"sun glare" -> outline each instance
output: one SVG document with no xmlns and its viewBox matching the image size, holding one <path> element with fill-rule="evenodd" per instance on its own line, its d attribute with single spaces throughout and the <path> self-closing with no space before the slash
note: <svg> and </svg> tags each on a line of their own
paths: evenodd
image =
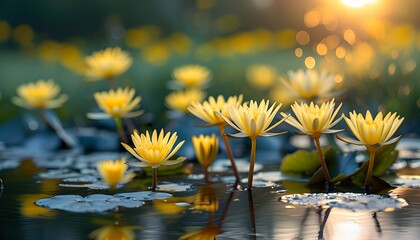
<svg viewBox="0 0 420 240">
<path fill-rule="evenodd" d="M 349 7 L 356 8 L 362 7 L 366 5 L 367 4 L 375 2 L 377 0 L 341 0 L 342 3 Z"/>
</svg>

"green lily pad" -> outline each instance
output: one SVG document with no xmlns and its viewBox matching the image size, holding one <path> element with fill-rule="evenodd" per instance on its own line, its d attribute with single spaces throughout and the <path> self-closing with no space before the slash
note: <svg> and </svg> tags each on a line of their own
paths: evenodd
<svg viewBox="0 0 420 240">
<path fill-rule="evenodd" d="M 314 172 L 318 170 L 321 165 L 319 158 L 316 151 L 309 152 L 304 150 L 298 150 L 291 154 L 286 155 L 283 159 L 280 169 L 282 173 L 288 174 L 293 176 L 304 177 L 313 176 Z M 328 155 L 332 154 L 328 152 L 334 152 L 329 148 L 323 149 L 323 153 L 328 164 L 331 158 L 327 158 L 327 154 Z"/>
</svg>

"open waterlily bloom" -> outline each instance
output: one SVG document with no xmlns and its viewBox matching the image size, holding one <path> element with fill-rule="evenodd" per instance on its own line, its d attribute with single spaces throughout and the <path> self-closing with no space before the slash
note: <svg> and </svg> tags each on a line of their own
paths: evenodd
<svg viewBox="0 0 420 240">
<path fill-rule="evenodd" d="M 404 119 L 399 116 L 396 112 L 393 113 L 389 112 L 384 118 L 382 112 L 379 112 L 374 119 L 369 110 L 368 112 L 367 110 L 365 118 L 362 114 L 358 114 L 354 111 L 349 113 L 349 118 L 345 117 L 344 119 L 357 140 L 346 138 L 342 136 L 336 136 L 341 140 L 351 144 L 360 145 L 364 145 L 368 147 L 378 147 L 384 145 L 388 145 L 393 143 L 397 141 L 401 136 L 397 137 L 390 139 L 397 130 L 402 123 Z"/>
<path fill-rule="evenodd" d="M 125 159 L 123 159 L 125 158 L 117 160 L 113 161 L 114 160 L 108 160 L 102 161 L 97 164 L 97 169 L 103 181 L 107 184 L 112 187 L 114 187 L 119 183 L 125 183 L 129 182 L 133 178 L 135 174 L 133 173 L 126 173 L 128 166 Z"/>
<path fill-rule="evenodd" d="M 152 190 L 155 191 L 157 187 L 157 168 L 161 165 L 174 165 L 182 162 L 187 158 L 183 157 L 179 157 L 175 160 L 169 160 L 180 148 L 184 143 L 186 141 L 182 141 L 174 147 L 176 141 L 178 136 L 175 131 L 172 135 L 169 131 L 165 134 L 163 128 L 158 135 L 157 130 L 154 130 L 151 136 L 147 130 L 145 134 L 138 135 L 136 131 L 131 135 L 135 147 L 133 148 L 128 145 L 124 143 L 121 143 L 124 147 L 129 152 L 141 162 L 133 163 L 129 165 L 140 167 L 152 167 Z"/>
<path fill-rule="evenodd" d="M 286 132 L 276 133 L 270 133 L 270 131 L 282 123 L 287 118 L 284 118 L 276 123 L 270 126 L 281 106 L 281 104 L 277 105 L 273 103 L 270 108 L 269 101 L 262 100 L 259 104 L 255 101 L 252 100 L 248 103 L 246 103 L 238 107 L 231 105 L 227 107 L 230 119 L 221 114 L 221 111 L 217 111 L 222 118 L 232 127 L 240 133 L 233 134 L 229 134 L 229 136 L 234 137 L 243 137 L 256 138 L 260 136 L 268 137 L 280 135 Z"/>
<path fill-rule="evenodd" d="M 197 88 L 202 87 L 210 80 L 211 76 L 211 72 L 205 67 L 198 65 L 187 65 L 182 67 L 176 68 L 173 72 L 173 76 L 177 84 L 183 86 L 187 88 Z"/>
<path fill-rule="evenodd" d="M 299 134 L 308 135 L 314 138 L 319 138 L 321 134 L 326 133 L 326 134 L 333 133 L 337 133 L 343 130 L 334 130 L 330 128 L 334 127 L 342 118 L 342 116 L 334 121 L 342 105 L 341 103 L 334 111 L 335 104 L 334 99 L 321 105 L 317 105 L 312 102 L 309 105 L 305 103 L 300 103 L 295 102 L 291 107 L 296 117 L 296 118 L 291 116 L 285 120 L 287 123 L 296 128 L 300 131 Z M 288 115 L 282 112 L 281 115 L 286 118 Z"/>
<path fill-rule="evenodd" d="M 242 104 L 243 97 L 242 95 L 236 96 L 230 96 L 227 100 L 220 94 L 216 99 L 212 96 L 209 97 L 208 100 L 201 103 L 197 101 L 192 103 L 188 108 L 188 111 L 192 113 L 195 116 L 199 118 L 204 121 L 210 125 L 221 125 L 226 126 L 227 124 L 225 120 L 217 113 L 214 111 L 219 111 L 226 118 L 230 118 L 227 108 L 230 105 L 238 107 Z"/>
<path fill-rule="evenodd" d="M 141 97 L 139 96 L 135 97 L 135 90 L 128 88 L 119 88 L 115 90 L 111 89 L 103 92 L 98 92 L 94 94 L 95 99 L 100 109 L 104 111 L 103 113 L 87 113 L 88 118 L 95 119 L 118 118 L 126 118 L 133 117 L 141 115 L 144 111 L 131 111 L 138 106 L 141 101 Z"/>
<path fill-rule="evenodd" d="M 334 75 L 323 71 L 319 72 L 315 70 L 304 70 L 300 69 L 297 71 L 288 71 L 288 79 L 280 78 L 280 83 L 278 87 L 274 89 L 271 95 L 275 99 L 285 103 L 290 103 L 297 100 L 313 101 L 320 98 L 330 98 L 339 94 L 341 92 L 335 90 L 337 83 L 334 79 Z"/>
<path fill-rule="evenodd" d="M 353 111 L 349 113 L 350 118 L 344 117 L 347 124 L 352 132 L 358 140 L 350 139 L 338 135 L 337 138 L 348 143 L 358 145 L 365 145 L 370 155 L 368 168 L 366 178 L 364 185 L 365 187 L 369 187 L 374 166 L 375 154 L 379 147 L 394 143 L 399 140 L 401 136 L 390 139 L 405 119 L 394 113 L 389 112 L 384 118 L 382 112 L 378 113 L 374 119 L 369 110 L 366 113 L 366 117 Z"/>
<path fill-rule="evenodd" d="M 88 80 L 92 81 L 96 81 L 106 79 L 112 79 L 124 73 L 132 65 L 132 60 L 127 53 L 123 51 L 118 47 L 114 48 L 108 48 L 102 51 L 98 51 L 93 53 L 92 55 L 85 58 L 85 62 L 87 66 L 85 74 L 89 79 Z"/>
<path fill-rule="evenodd" d="M 23 84 L 17 88 L 17 97 L 12 97 L 12 102 L 17 105 L 26 108 L 49 109 L 56 108 L 60 107 L 63 103 L 67 101 L 67 95 L 62 95 L 58 96 L 60 92 L 60 87 L 52 80 L 45 81 L 41 79 L 34 83 Z"/>
<path fill-rule="evenodd" d="M 169 160 L 180 148 L 184 143 L 186 141 L 182 141 L 174 147 L 176 141 L 178 137 L 176 131 L 172 134 L 169 132 L 165 133 L 163 129 L 159 132 L 159 135 L 155 129 L 151 135 L 148 130 L 145 134 L 140 135 L 135 131 L 131 136 L 132 140 L 134 144 L 134 148 L 133 148 L 126 144 L 122 143 L 125 149 L 129 152 L 141 162 L 134 163 L 130 163 L 130 165 L 141 167 L 149 167 L 156 168 L 162 165 L 173 165 L 181 162 L 185 160 L 185 157 L 180 157 L 175 160 Z"/>
</svg>

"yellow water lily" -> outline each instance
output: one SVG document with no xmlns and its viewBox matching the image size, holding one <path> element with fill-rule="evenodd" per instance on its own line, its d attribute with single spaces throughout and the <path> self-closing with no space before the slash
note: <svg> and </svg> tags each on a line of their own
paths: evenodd
<svg viewBox="0 0 420 240">
<path fill-rule="evenodd" d="M 91 238 L 97 240 L 134 240 L 136 237 L 134 230 L 135 227 L 131 227 L 114 225 L 108 225 L 110 226 L 105 226 L 100 228 L 93 231 L 89 234 L 89 238 Z"/>
<path fill-rule="evenodd" d="M 296 128 L 300 131 L 299 133 L 311 136 L 313 138 L 319 138 L 322 133 L 335 133 L 343 130 L 334 130 L 330 128 L 334 127 L 342 118 L 342 116 L 334 121 L 342 105 L 341 103 L 335 110 L 335 99 L 332 100 L 321 105 L 317 105 L 312 102 L 309 105 L 305 103 L 300 103 L 295 102 L 291 107 L 296 117 L 290 117 L 285 120 L 287 123 Z M 281 115 L 286 118 L 288 115 L 282 112 Z"/>
<path fill-rule="evenodd" d="M 181 112 L 187 112 L 189 107 L 192 102 L 198 102 L 202 101 L 205 96 L 204 92 L 197 89 L 188 89 L 190 90 L 180 91 L 175 91 L 166 96 L 165 101 L 166 104 L 168 108 Z"/>
<path fill-rule="evenodd" d="M 341 136 L 338 136 L 340 139 L 346 142 L 357 145 L 364 145 L 369 148 L 377 146 L 386 145 L 393 143 L 399 139 L 399 137 L 394 138 L 390 140 L 390 139 L 402 123 L 404 119 L 395 113 L 389 112 L 384 118 L 382 112 L 379 112 L 374 119 L 369 110 L 368 112 L 367 110 L 365 118 L 362 114 L 358 114 L 354 111 L 349 113 L 349 118 L 343 117 L 347 124 L 354 135 L 359 141 L 345 138 Z"/>
<path fill-rule="evenodd" d="M 227 125 L 226 121 L 217 113 L 214 111 L 219 111 L 224 117 L 229 118 L 229 114 L 227 108 L 230 105 L 238 107 L 242 104 L 243 99 L 243 95 L 235 96 L 230 96 L 227 100 L 220 94 L 216 99 L 212 96 L 209 97 L 208 100 L 202 102 L 196 101 L 191 103 L 191 105 L 187 108 L 190 113 L 211 125 L 222 125 L 223 127 Z"/>
<path fill-rule="evenodd" d="M 87 68 L 85 73 L 89 80 L 94 81 L 106 79 L 112 79 L 124 73 L 132 65 L 132 60 L 126 52 L 122 51 L 118 46 L 114 48 L 108 48 L 104 50 L 95 52 L 91 55 L 85 58 L 85 62 L 87 66 Z"/>
<path fill-rule="evenodd" d="M 172 135 L 169 131 L 165 134 L 163 128 L 158 135 L 157 130 L 154 130 L 151 136 L 147 130 L 145 134 L 139 135 L 136 131 L 130 136 L 134 144 L 134 148 L 133 148 L 126 144 L 122 143 L 125 149 L 140 161 L 136 163 L 131 163 L 131 165 L 139 167 L 151 167 L 153 170 L 153 190 L 155 190 L 157 185 L 157 168 L 161 165 L 173 165 L 182 162 L 187 158 L 183 157 L 180 157 L 175 160 L 169 160 L 180 148 L 184 143 L 186 141 L 182 141 L 174 147 L 176 141 L 178 137 L 175 131 Z"/>
<path fill-rule="evenodd" d="M 292 102 L 298 100 L 313 101 L 320 98 L 329 98 L 333 96 L 338 94 L 338 92 L 334 92 L 337 83 L 334 78 L 333 74 L 322 71 L 321 73 L 316 70 L 305 70 L 300 69 L 296 72 L 290 71 L 288 73 L 288 79 L 280 77 L 280 83 L 278 87 L 273 91 L 272 97 L 277 100 L 284 102 Z"/>
<path fill-rule="evenodd" d="M 203 86 L 210 80 L 211 76 L 211 72 L 205 67 L 198 65 L 187 65 L 182 67 L 176 68 L 173 72 L 173 76 L 176 83 L 187 88 L 198 88 Z"/>
<path fill-rule="evenodd" d="M 112 118 L 133 117 L 141 115 L 144 111 L 131 111 L 138 106 L 141 100 L 140 96 L 135 97 L 135 90 L 131 88 L 119 88 L 115 90 L 111 88 L 109 91 L 99 92 L 95 93 L 94 96 L 99 108 L 105 112 L 101 113 L 88 113 L 88 118 L 95 119 L 101 119 Z"/>
<path fill-rule="evenodd" d="M 219 143 L 217 138 L 215 134 L 210 135 L 212 136 L 207 135 L 192 136 L 192 141 L 197 160 L 203 166 L 205 174 L 205 178 L 208 182 L 208 168 L 216 158 L 219 148 Z"/>
<path fill-rule="evenodd" d="M 247 71 L 247 75 L 246 73 L 249 82 L 255 87 L 259 89 L 266 89 L 273 85 L 277 77 L 277 73 L 275 69 L 272 67 L 268 65 L 252 65 Z"/>
<path fill-rule="evenodd" d="M 17 97 L 12 97 L 12 102 L 17 105 L 26 108 L 30 108 L 45 109 L 56 108 L 60 107 L 63 103 L 67 101 L 67 95 L 62 95 L 58 96 L 60 92 L 60 87 L 52 80 L 48 80 L 46 81 L 41 79 L 34 83 L 30 83 L 21 85 L 17 88 Z"/>
<path fill-rule="evenodd" d="M 230 118 L 225 117 L 218 111 L 220 115 L 228 124 L 239 132 L 235 134 L 229 134 L 229 136 L 242 138 L 243 137 L 250 137 L 251 142 L 250 165 L 248 175 L 248 189 L 252 189 L 253 174 L 255 162 L 256 146 L 256 141 L 259 136 L 268 137 L 284 134 L 286 132 L 274 133 L 269 132 L 287 119 L 285 118 L 272 125 L 271 124 L 280 108 L 282 104 L 277 105 L 273 103 L 270 108 L 269 100 L 262 100 L 259 104 L 255 101 L 252 100 L 248 103 L 246 103 L 238 107 L 232 105 L 228 106 L 228 110 Z"/>
<path fill-rule="evenodd" d="M 232 169 L 235 175 L 237 183 L 240 181 L 239 171 L 237 169 L 232 152 L 230 147 L 229 142 L 225 134 L 225 127 L 229 124 L 220 116 L 222 115 L 226 118 L 230 119 L 229 113 L 226 106 L 232 106 L 239 107 L 242 103 L 243 99 L 243 95 L 235 96 L 230 96 L 227 100 L 221 95 L 219 95 L 216 100 L 213 96 L 209 96 L 208 100 L 201 103 L 197 101 L 192 103 L 188 108 L 188 111 L 197 117 L 209 124 L 217 126 L 224 142 L 229 159 L 231 163 Z"/>
<path fill-rule="evenodd" d="M 349 139 L 341 136 L 337 136 L 340 140 L 357 145 L 365 145 L 370 155 L 367 176 L 364 184 L 365 188 L 369 186 L 374 167 L 375 153 L 382 146 L 392 144 L 399 140 L 401 136 L 390 139 L 405 119 L 394 113 L 389 112 L 384 118 L 382 112 L 379 112 L 374 118 L 368 110 L 366 113 L 366 117 L 353 111 L 349 113 L 350 118 L 344 117 L 347 124 L 352 132 L 358 140 Z"/>
<path fill-rule="evenodd" d="M 128 166 L 125 159 L 123 158 L 124 159 L 114 160 L 116 161 L 110 160 L 100 161 L 97 165 L 97 169 L 103 181 L 111 187 L 115 187 L 118 183 L 126 183 L 130 181 L 135 175 L 134 173 L 130 173 L 126 174 L 126 169 L 127 171 Z"/>
<path fill-rule="evenodd" d="M 283 134 L 285 132 L 279 133 L 268 133 L 273 129 L 283 122 L 285 118 L 270 126 L 280 108 L 282 104 L 277 105 L 273 103 L 270 108 L 269 100 L 262 100 L 259 104 L 255 101 L 252 100 L 248 103 L 246 103 L 238 107 L 231 105 L 227 107 L 229 113 L 230 119 L 222 115 L 219 110 L 219 115 L 232 127 L 240 133 L 233 134 L 229 134 L 229 136 L 236 137 L 248 137 L 252 139 L 255 139 L 260 136 L 270 137 Z"/>
<path fill-rule="evenodd" d="M 297 118 L 292 117 L 292 116 L 286 119 L 286 122 L 299 130 L 298 134 L 309 135 L 315 142 L 318 154 L 326 180 L 330 183 L 331 179 L 322 151 L 319 139 L 322 133 L 328 134 L 343 131 L 330 129 L 333 127 L 343 118 L 341 117 L 334 121 L 342 105 L 341 103 L 334 111 L 335 99 L 332 99 L 331 101 L 324 103 L 320 106 L 311 102 L 309 105 L 305 103 L 300 103 L 295 102 L 291 107 L 293 111 Z M 282 112 L 281 115 L 286 118 L 288 115 Z"/>
</svg>

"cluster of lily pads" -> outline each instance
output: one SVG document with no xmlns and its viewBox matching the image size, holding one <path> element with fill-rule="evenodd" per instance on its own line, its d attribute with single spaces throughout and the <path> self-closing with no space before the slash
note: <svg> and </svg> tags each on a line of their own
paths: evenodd
<svg viewBox="0 0 420 240">
<path fill-rule="evenodd" d="M 337 106 L 334 98 L 330 99 L 333 84 L 324 81 L 333 81 L 328 75 L 311 70 L 304 72 L 300 70 L 291 76 L 289 80 L 281 79 L 282 86 L 289 91 L 296 101 L 290 106 L 294 116 L 286 112 L 279 113 L 282 103 L 271 103 L 267 100 L 243 102 L 243 94 L 226 98 L 221 95 L 204 100 L 204 90 L 211 77 L 210 71 L 203 66 L 191 65 L 175 69 L 173 73 L 174 81 L 169 85 L 174 91 L 165 99 L 168 107 L 180 112 L 189 113 L 205 122 L 209 126 L 216 126 L 224 144 L 235 179 L 235 187 L 240 183 L 240 176 L 228 138 L 249 138 L 251 143 L 247 188 L 252 188 L 256 158 L 257 142 L 258 137 L 273 137 L 287 133 L 272 131 L 284 122 L 298 130 L 297 134 L 309 136 L 314 142 L 316 149 L 315 155 L 318 161 L 313 167 L 317 170 L 321 164 L 320 171 L 314 173 L 310 183 L 328 183 L 329 189 L 338 183 L 351 182 L 369 189 L 383 182 L 375 176 L 375 161 L 382 160 L 393 154 L 394 147 L 400 137 L 392 138 L 404 119 L 394 113 L 384 115 L 381 111 L 374 117 L 368 110 L 365 115 L 353 111 L 347 116 L 338 114 L 342 105 Z M 93 96 L 101 112 L 87 113 L 87 117 L 93 119 L 113 118 L 118 131 L 122 145 L 138 162 L 128 162 L 123 158 L 112 160 L 103 159 L 96 164 L 97 172 L 104 183 L 112 189 L 135 178 L 134 172 L 128 170 L 127 162 L 131 167 L 152 168 L 152 192 L 158 191 L 157 169 L 161 166 L 175 165 L 186 161 L 185 157 L 174 157 L 186 140 L 178 141 L 178 133 L 155 129 L 141 133 L 131 128 L 131 142 L 127 139 L 125 119 L 141 116 L 143 110 L 137 110 L 142 99 L 135 92 L 134 88 L 114 88 L 116 77 L 124 73 L 132 64 L 131 58 L 119 48 L 109 48 L 103 51 L 99 51 L 86 58 L 86 67 L 85 74 L 90 81 L 107 80 L 110 87 L 109 91 L 97 92 Z M 50 122 L 45 110 L 61 107 L 68 97 L 60 94 L 60 87 L 51 80 L 40 80 L 34 83 L 25 84 L 17 88 L 17 97 L 12 98 L 13 103 L 22 107 L 38 109 L 42 117 L 51 127 L 65 144 L 70 147 L 75 144 L 58 122 Z M 320 136 L 327 134 L 336 134 L 343 129 L 333 129 L 343 118 L 357 140 L 338 135 L 337 138 L 347 143 L 365 146 L 369 154 L 369 159 L 353 173 L 340 172 L 340 167 L 334 167 L 353 157 L 343 157 L 336 154 L 335 150 L 321 149 Z M 206 182 L 210 181 L 208 169 L 218 155 L 219 147 L 219 139 L 214 134 L 194 136 L 191 139 L 197 160 L 203 166 Z M 87 197 L 71 196 L 71 199 L 88 204 L 99 200 L 127 206 L 139 206 L 141 198 L 123 198 L 119 195 L 110 196 L 92 195 Z M 314 158 L 298 150 L 294 155 L 286 156 L 281 167 L 284 172 L 292 172 L 297 169 L 287 169 L 287 163 L 295 160 L 296 155 L 300 154 L 309 161 Z M 65 209 L 67 198 L 58 196 L 49 199 L 56 202 L 59 209 Z M 227 127 L 231 127 L 236 133 L 226 132 Z M 36 203 L 44 207 L 45 200 L 41 200 Z"/>
</svg>

